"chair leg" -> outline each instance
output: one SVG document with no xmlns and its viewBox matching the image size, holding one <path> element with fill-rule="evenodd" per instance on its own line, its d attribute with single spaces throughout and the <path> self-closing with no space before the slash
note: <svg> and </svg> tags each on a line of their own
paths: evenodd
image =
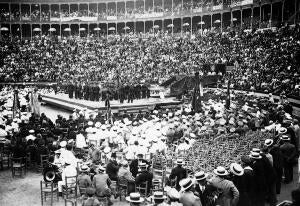
<svg viewBox="0 0 300 206">
<path fill-rule="evenodd" d="M 51 192 L 51 206 L 53 205 L 53 192 Z"/>
<path fill-rule="evenodd" d="M 43 206 L 43 192 L 41 190 L 41 205 Z"/>
</svg>

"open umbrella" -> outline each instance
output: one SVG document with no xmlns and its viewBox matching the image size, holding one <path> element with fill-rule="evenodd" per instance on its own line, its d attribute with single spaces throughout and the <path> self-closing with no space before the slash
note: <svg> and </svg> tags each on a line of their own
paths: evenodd
<svg viewBox="0 0 300 206">
<path fill-rule="evenodd" d="M 65 28 L 64 31 L 69 32 L 72 30 L 69 28 Z"/>
<path fill-rule="evenodd" d="M 2 31 L 8 31 L 10 30 L 6 27 L 1 27 L 0 31 L 1 30 Z"/>
<path fill-rule="evenodd" d="M 197 24 L 204 25 L 206 23 L 203 21 L 201 21 Z"/>
<path fill-rule="evenodd" d="M 111 31 L 115 31 L 115 27 L 111 27 L 107 30 Z"/>
<path fill-rule="evenodd" d="M 184 23 L 183 26 L 189 26 L 189 23 Z"/>
<path fill-rule="evenodd" d="M 122 29 L 127 30 L 131 29 L 129 28 L 131 27 L 126 26 Z"/>
<path fill-rule="evenodd" d="M 94 28 L 94 31 L 98 31 L 102 30 L 98 27 Z"/>
<path fill-rule="evenodd" d="M 222 22 L 218 19 L 213 22 L 215 23 L 220 23 Z"/>
<path fill-rule="evenodd" d="M 154 25 L 153 28 L 155 29 L 159 29 L 159 25 Z"/>
<path fill-rule="evenodd" d="M 171 24 L 167 25 L 168 28 L 170 28 L 174 27 L 174 24 Z"/>
<path fill-rule="evenodd" d="M 39 28 L 34 28 L 33 31 L 36 32 L 40 32 L 42 30 Z"/>
<path fill-rule="evenodd" d="M 79 31 L 85 31 L 87 29 L 83 28 L 79 28 Z"/>
<path fill-rule="evenodd" d="M 51 28 L 47 31 L 54 32 L 57 30 L 55 28 Z"/>
</svg>

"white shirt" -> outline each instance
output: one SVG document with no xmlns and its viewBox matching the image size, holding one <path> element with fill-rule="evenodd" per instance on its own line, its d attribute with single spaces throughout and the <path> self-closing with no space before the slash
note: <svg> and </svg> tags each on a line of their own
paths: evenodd
<svg viewBox="0 0 300 206">
<path fill-rule="evenodd" d="M 69 177 L 78 175 L 77 174 L 77 171 L 75 166 L 71 165 L 67 165 L 65 169 L 63 169 L 62 174 L 62 179 L 63 183 L 65 181 L 65 177 Z M 68 179 L 68 183 L 70 183 L 74 182 L 74 184 L 76 180 L 75 178 L 73 179 Z"/>
</svg>

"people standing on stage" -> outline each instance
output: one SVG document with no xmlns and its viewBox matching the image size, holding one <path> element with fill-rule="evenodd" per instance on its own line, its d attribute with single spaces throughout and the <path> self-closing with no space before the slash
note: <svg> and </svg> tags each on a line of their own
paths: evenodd
<svg viewBox="0 0 300 206">
<path fill-rule="evenodd" d="M 89 100 L 89 87 L 87 83 L 84 83 L 83 89 L 84 97 L 85 100 Z"/>
<path fill-rule="evenodd" d="M 148 89 L 146 85 L 142 85 L 141 88 L 142 97 L 143 99 L 147 98 L 147 91 Z"/>
<path fill-rule="evenodd" d="M 134 87 L 135 95 L 135 99 L 141 99 L 141 85 L 140 84 L 136 84 Z"/>
<path fill-rule="evenodd" d="M 120 87 L 119 90 L 119 95 L 120 103 L 123 104 L 124 103 L 125 95 L 125 88 L 124 87 Z"/>
<path fill-rule="evenodd" d="M 72 82 L 70 82 L 67 87 L 68 88 L 68 92 L 69 98 L 71 98 L 72 100 L 75 88 Z"/>
<path fill-rule="evenodd" d="M 94 101 L 94 88 L 93 84 L 90 84 L 88 88 L 89 92 L 89 99 L 90 101 Z"/>
<path fill-rule="evenodd" d="M 132 85 L 129 86 L 128 97 L 128 103 L 133 103 L 134 95 L 135 93 L 134 86 Z"/>
<path fill-rule="evenodd" d="M 98 84 L 95 84 L 94 87 L 94 100 L 98 102 L 100 97 L 100 88 Z"/>
</svg>

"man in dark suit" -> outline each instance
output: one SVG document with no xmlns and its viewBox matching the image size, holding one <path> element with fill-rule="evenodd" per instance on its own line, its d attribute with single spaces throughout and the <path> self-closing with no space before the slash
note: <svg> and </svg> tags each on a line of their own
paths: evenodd
<svg viewBox="0 0 300 206">
<path fill-rule="evenodd" d="M 215 205 L 215 200 L 217 196 L 218 193 L 216 188 L 212 185 L 208 183 L 206 177 L 209 176 L 202 171 L 195 173 L 195 178 L 197 182 L 195 184 L 195 195 L 199 197 L 202 205 L 205 206 L 211 206 Z"/>
<path fill-rule="evenodd" d="M 72 82 L 70 82 L 68 86 L 68 90 L 69 98 L 73 99 L 71 98 L 73 98 L 74 90 L 74 86 Z"/>
<path fill-rule="evenodd" d="M 96 84 L 95 83 L 94 90 L 94 99 L 95 101 L 99 101 L 100 95 L 100 89 L 98 85 Z"/>
<path fill-rule="evenodd" d="M 135 96 L 135 89 L 133 85 L 130 85 L 129 90 L 128 99 L 128 103 L 133 103 L 133 100 Z"/>
<path fill-rule="evenodd" d="M 87 83 L 85 83 L 85 85 L 83 87 L 84 95 L 84 99 L 87 100 L 88 100 L 90 95 L 89 92 L 89 87 Z"/>
<path fill-rule="evenodd" d="M 262 160 L 262 156 L 257 152 L 250 152 L 252 153 L 248 156 L 250 157 L 252 161 L 252 165 L 251 166 L 253 170 L 254 174 L 254 181 L 255 179 L 254 189 L 255 193 L 252 200 L 253 200 L 253 204 L 257 206 L 264 206 L 265 204 L 265 199 L 267 190 L 266 175 L 267 175 L 264 170 L 264 163 Z"/>
<path fill-rule="evenodd" d="M 177 162 L 177 166 L 174 168 L 173 168 L 169 177 L 170 180 L 176 178 L 177 178 L 176 184 L 176 188 L 179 192 L 180 188 L 180 187 L 179 183 L 182 179 L 187 178 L 187 170 L 181 166 L 184 164 L 184 163 L 182 159 L 177 159 L 176 164 Z"/>
<path fill-rule="evenodd" d="M 284 180 L 285 183 L 290 183 L 293 179 L 293 161 L 297 154 L 296 147 L 292 144 L 290 142 L 290 137 L 287 135 L 282 135 L 281 139 L 283 142 L 283 143 L 280 147 L 281 153 L 282 151 L 283 158 L 284 176 L 285 179 Z"/>
<path fill-rule="evenodd" d="M 116 153 L 112 153 L 111 158 L 109 162 L 106 167 L 106 172 L 111 180 L 116 181 L 117 181 L 118 177 L 119 166 L 116 160 Z"/>
<path fill-rule="evenodd" d="M 139 186 L 137 185 L 143 186 L 143 184 L 141 183 L 147 182 L 148 186 L 147 184 L 147 192 L 146 197 L 148 193 L 149 194 L 152 187 L 153 174 L 148 171 L 147 169 L 148 165 L 146 163 L 142 162 L 139 165 L 139 167 L 141 171 L 136 177 L 135 182 L 136 185 Z M 142 190 L 141 192 L 143 192 Z"/>
<path fill-rule="evenodd" d="M 134 159 L 130 164 L 130 172 L 132 173 L 133 177 L 136 177 L 138 173 L 139 162 L 140 163 L 147 163 L 145 164 L 149 165 L 149 162 L 147 160 L 143 159 L 143 154 L 137 154 L 137 159 Z"/>
<path fill-rule="evenodd" d="M 281 189 L 281 185 L 283 173 L 283 156 L 281 152 L 280 148 L 278 144 L 274 144 L 274 141 L 270 139 L 269 139 L 267 140 L 266 140 L 264 145 L 268 148 L 269 152 L 272 156 L 273 160 L 273 168 L 275 169 L 276 175 L 276 193 L 279 194 L 280 194 Z"/>
<path fill-rule="evenodd" d="M 252 160 L 247 156 L 242 156 L 241 159 L 243 168 L 244 168 L 244 184 L 246 198 L 248 199 L 248 203 L 245 203 L 250 206 L 256 206 L 254 205 L 253 205 L 252 200 L 254 196 L 254 186 L 255 182 L 254 178 L 254 174 L 253 170 L 251 166 L 252 164 Z"/>
</svg>

